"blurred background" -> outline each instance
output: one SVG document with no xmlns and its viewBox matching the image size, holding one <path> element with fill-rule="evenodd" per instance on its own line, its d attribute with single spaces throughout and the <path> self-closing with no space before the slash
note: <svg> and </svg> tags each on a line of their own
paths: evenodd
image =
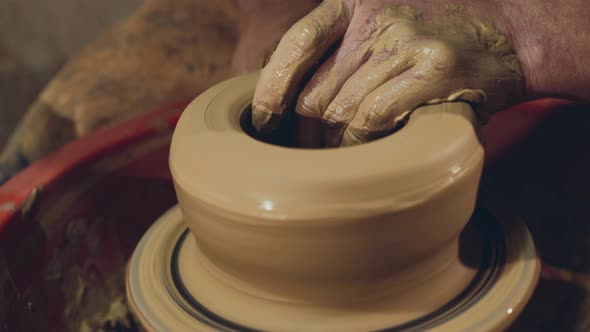
<svg viewBox="0 0 590 332">
<path fill-rule="evenodd" d="M 0 150 L 4 145 L 8 136 L 41 89 L 65 62 L 68 58 L 94 39 L 107 28 L 130 13 L 140 4 L 142 0 L 56 0 L 49 1 L 28 0 L 0 0 Z"/>
</svg>

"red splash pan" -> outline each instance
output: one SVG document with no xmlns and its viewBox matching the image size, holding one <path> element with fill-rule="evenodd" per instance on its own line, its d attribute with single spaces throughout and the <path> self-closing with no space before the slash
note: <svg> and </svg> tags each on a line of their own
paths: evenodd
<svg viewBox="0 0 590 332">
<path fill-rule="evenodd" d="M 172 132 L 186 101 L 142 115 L 114 127 L 99 130 L 66 146 L 32 165 L 0 187 L 0 331 L 134 331 L 138 328 L 127 310 L 124 295 L 124 272 L 126 263 L 140 237 L 153 221 L 176 202 L 168 167 L 168 149 Z M 571 103 L 558 100 L 542 100 L 522 105 L 497 114 L 484 129 L 486 140 L 488 165 L 483 185 L 499 192 L 515 192 L 515 177 L 522 175 L 518 170 L 527 161 L 521 152 L 530 136 L 562 110 L 569 108 Z M 532 299 L 542 304 L 529 306 L 523 315 L 524 319 L 545 309 L 543 294 L 546 288 Z M 554 279 L 566 279 L 573 292 L 579 293 L 578 286 L 570 286 L 573 279 L 552 270 Z"/>
<path fill-rule="evenodd" d="M 180 103 L 147 114 L 118 126 L 100 130 L 69 144 L 58 151 L 35 163 L 0 187 L 0 331 L 80 331 L 85 328 L 89 331 L 110 330 L 117 331 L 136 330 L 125 308 L 123 271 L 128 258 L 142 234 L 153 221 L 176 202 L 167 164 L 170 139 L 177 120 L 187 103 Z"/>
</svg>

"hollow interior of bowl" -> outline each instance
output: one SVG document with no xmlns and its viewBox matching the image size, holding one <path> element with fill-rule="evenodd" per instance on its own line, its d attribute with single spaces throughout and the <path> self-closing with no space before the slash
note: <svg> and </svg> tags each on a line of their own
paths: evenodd
<svg viewBox="0 0 590 332">
<path fill-rule="evenodd" d="M 258 132 L 254 127 L 251 120 L 252 109 L 250 104 L 242 110 L 239 116 L 239 122 L 242 129 L 247 135 L 259 141 L 274 145 L 292 148 L 319 149 L 328 149 L 337 147 L 329 147 L 324 144 L 323 136 L 324 132 L 321 120 L 309 118 L 304 118 L 297 115 L 288 114 L 276 130 L 269 132 Z M 298 136 L 298 130 L 303 130 L 308 134 L 310 132 L 304 130 L 308 127 L 320 128 L 318 131 L 321 137 L 316 137 L 312 143 L 308 139 L 304 144 Z M 397 126 L 384 135 L 383 138 L 401 129 L 407 122 L 411 115 L 409 115 Z M 304 126 L 303 129 L 299 129 L 298 126 Z"/>
</svg>

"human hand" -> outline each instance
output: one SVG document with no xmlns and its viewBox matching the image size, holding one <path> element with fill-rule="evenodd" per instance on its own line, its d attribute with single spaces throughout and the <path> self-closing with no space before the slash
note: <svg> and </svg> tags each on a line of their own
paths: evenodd
<svg viewBox="0 0 590 332">
<path fill-rule="evenodd" d="M 345 146 L 363 143 L 386 135 L 396 128 L 410 112 L 421 105 L 451 101 L 465 101 L 471 103 L 483 116 L 520 100 L 524 94 L 524 83 L 519 61 L 506 38 L 501 35 L 489 24 L 477 18 L 448 10 L 423 20 L 418 10 L 407 6 L 396 6 L 396 0 L 325 0 L 319 7 L 295 24 L 282 38 L 269 62 L 262 71 L 256 89 L 252 106 L 252 121 L 257 131 L 274 130 L 296 103 L 295 111 L 299 117 L 321 120 L 323 127 L 308 127 L 300 139 L 303 145 Z M 304 83 L 303 92 L 297 94 Z"/>
</svg>

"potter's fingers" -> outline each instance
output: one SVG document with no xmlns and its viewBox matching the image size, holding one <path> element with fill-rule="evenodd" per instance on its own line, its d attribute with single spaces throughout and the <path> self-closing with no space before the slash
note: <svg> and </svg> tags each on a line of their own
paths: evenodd
<svg viewBox="0 0 590 332">
<path fill-rule="evenodd" d="M 299 95 L 295 110 L 297 118 L 297 142 L 298 146 L 311 148 L 324 146 L 324 129 L 321 122 L 321 117 L 344 84 L 368 59 L 371 42 L 368 36 L 360 35 L 364 30 L 348 30 L 337 50 L 318 68 Z M 359 18 L 355 16 L 351 23 L 352 27 Z"/>
<path fill-rule="evenodd" d="M 357 112 L 358 108 L 361 103 L 370 93 L 389 80 L 412 67 L 414 63 L 413 57 L 408 54 L 400 54 L 384 59 L 381 54 L 376 54 L 346 81 L 336 96 L 328 106 L 322 117 L 325 124 L 325 145 L 332 147 L 339 146 L 345 129 L 352 120 Z"/>
<path fill-rule="evenodd" d="M 341 43 L 331 56 L 317 69 L 300 94 L 297 101 L 296 112 L 300 115 L 313 118 L 320 118 L 330 103 L 338 93 L 344 84 L 369 58 L 371 54 L 371 46 L 373 41 L 370 30 L 357 28 L 362 24 L 366 24 L 366 18 L 356 14 L 351 20 L 349 28 L 343 38 Z"/>
<path fill-rule="evenodd" d="M 291 27 L 281 40 L 267 65 L 262 70 L 256 88 L 252 105 L 252 123 L 259 132 L 265 128 L 273 129 L 292 103 L 303 77 L 320 57 L 324 54 L 329 47 L 342 37 L 350 21 L 352 14 L 351 1 L 345 0 L 326 0 L 308 15 Z"/>
<path fill-rule="evenodd" d="M 420 63 L 384 84 L 369 94 L 360 104 L 357 112 L 353 119 L 344 131 L 341 146 L 361 144 L 384 136 L 391 132 L 410 112 L 421 105 L 437 98 L 447 96 L 452 88 L 444 78 L 438 74 L 430 76 L 432 67 L 428 64 Z"/>
</svg>

